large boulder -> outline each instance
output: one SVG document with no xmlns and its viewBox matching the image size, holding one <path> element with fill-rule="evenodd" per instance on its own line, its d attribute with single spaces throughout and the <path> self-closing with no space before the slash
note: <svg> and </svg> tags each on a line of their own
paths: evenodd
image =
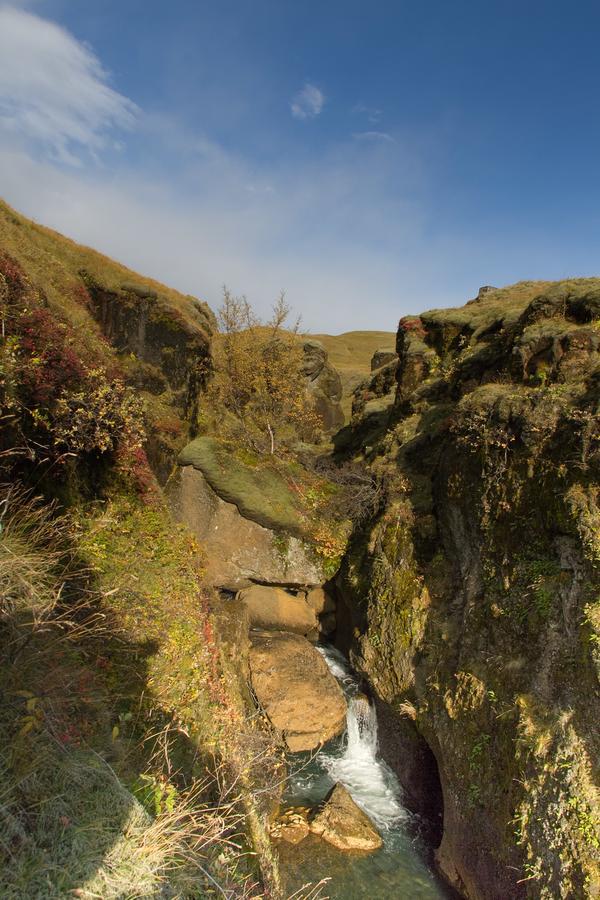
<svg viewBox="0 0 600 900">
<path fill-rule="evenodd" d="M 357 805 L 346 788 L 338 782 L 328 797 L 323 808 L 313 820 L 309 830 L 342 851 L 362 851 L 369 852 L 379 849 L 383 844 L 382 838 L 372 821 Z"/>
<path fill-rule="evenodd" d="M 327 637 L 331 636 L 335 631 L 337 626 L 336 607 L 336 603 L 332 596 L 321 586 L 310 589 L 306 595 L 306 601 L 318 618 L 318 627 L 321 635 Z"/>
<path fill-rule="evenodd" d="M 260 629 L 282 631 L 289 631 L 303 635 L 316 637 L 318 625 L 316 613 L 307 602 L 304 594 L 296 596 L 281 588 L 262 585 L 254 585 L 239 592 L 238 597 L 243 603 L 248 611 L 251 627 Z"/>
<path fill-rule="evenodd" d="M 306 601 L 318 616 L 335 612 L 336 608 L 336 603 L 332 596 L 321 586 L 318 586 L 309 590 L 306 596 Z"/>
<path fill-rule="evenodd" d="M 237 591 L 256 582 L 264 582 L 301 588 L 316 585 L 326 580 L 326 575 L 316 556 L 301 538 L 278 529 L 265 527 L 257 522 L 243 516 L 235 503 L 224 500 L 214 491 L 201 471 L 190 465 L 181 468 L 168 486 L 168 493 L 176 519 L 185 523 L 202 545 L 206 559 L 206 581 L 216 587 Z"/>
<path fill-rule="evenodd" d="M 291 752 L 311 751 L 343 731 L 346 719 L 346 702 L 342 691 L 321 655 L 307 639 L 297 634 L 264 631 L 253 633 L 250 654 L 250 666 L 252 687 L 259 703 Z"/>
</svg>

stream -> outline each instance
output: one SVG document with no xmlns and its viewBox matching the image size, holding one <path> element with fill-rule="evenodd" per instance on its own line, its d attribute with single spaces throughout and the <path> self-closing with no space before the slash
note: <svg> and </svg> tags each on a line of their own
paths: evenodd
<svg viewBox="0 0 600 900">
<path fill-rule="evenodd" d="M 415 836 L 414 817 L 403 807 L 401 787 L 395 775 L 378 755 L 377 720 L 375 709 L 361 692 L 344 656 L 330 646 L 320 645 L 319 650 L 344 691 L 348 704 L 346 733 L 328 744 L 315 755 L 306 753 L 289 756 L 291 774 L 283 803 L 292 806 L 315 806 L 321 802 L 336 782 L 341 782 L 349 791 L 355 801 L 373 820 L 383 837 L 384 847 L 372 854 L 344 853 L 311 834 L 297 846 L 281 844 L 280 855 L 286 890 L 290 894 L 309 882 L 313 884 L 325 878 L 330 879 L 323 888 L 323 894 L 335 900 L 437 900 L 450 897 L 426 862 L 426 850 Z"/>
</svg>

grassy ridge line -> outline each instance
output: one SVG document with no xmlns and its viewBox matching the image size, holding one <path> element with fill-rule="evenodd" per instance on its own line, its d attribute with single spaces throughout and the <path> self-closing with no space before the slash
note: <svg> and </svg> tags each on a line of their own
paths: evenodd
<svg viewBox="0 0 600 900">
<path fill-rule="evenodd" d="M 396 332 L 378 331 L 350 331 L 339 335 L 317 334 L 308 334 L 303 336 L 308 339 L 313 339 L 322 343 L 328 352 L 331 364 L 342 373 L 358 374 L 365 375 L 369 373 L 371 357 L 376 350 L 395 346 Z"/>
<path fill-rule="evenodd" d="M 51 304 L 62 310 L 73 324 L 82 324 L 90 317 L 73 296 L 73 290 L 82 284 L 78 272 L 84 268 L 99 282 L 109 289 L 118 289 L 123 283 L 134 282 L 146 286 L 160 294 L 192 325 L 196 322 L 189 296 L 139 274 L 122 264 L 51 229 L 41 225 L 21 215 L 0 199 L 0 247 L 18 260 L 34 283 L 46 293 Z"/>
</svg>

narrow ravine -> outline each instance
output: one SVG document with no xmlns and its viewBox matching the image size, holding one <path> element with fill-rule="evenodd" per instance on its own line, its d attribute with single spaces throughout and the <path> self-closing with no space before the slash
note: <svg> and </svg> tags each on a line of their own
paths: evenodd
<svg viewBox="0 0 600 900">
<path fill-rule="evenodd" d="M 286 887 L 290 893 L 307 883 L 330 878 L 323 891 L 333 900 L 429 900 L 450 897 L 427 863 L 426 849 L 417 838 L 414 817 L 403 807 L 401 787 L 395 775 L 378 755 L 377 720 L 375 709 L 360 689 L 360 685 L 342 654 L 330 646 L 320 645 L 319 649 L 346 696 L 348 703 L 347 728 L 345 734 L 330 743 L 316 754 L 293 754 L 289 759 L 292 771 L 284 801 L 291 806 L 314 806 L 321 802 L 335 783 L 340 782 L 347 788 L 355 801 L 370 817 L 381 832 L 384 842 L 382 849 L 372 854 L 342 853 L 312 835 L 297 846 L 281 846 L 281 861 Z"/>
</svg>

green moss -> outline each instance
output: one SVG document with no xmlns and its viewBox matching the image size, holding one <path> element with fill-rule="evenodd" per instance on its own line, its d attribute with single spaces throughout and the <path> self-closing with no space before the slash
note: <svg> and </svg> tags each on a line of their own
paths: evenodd
<svg viewBox="0 0 600 900">
<path fill-rule="evenodd" d="M 281 475 L 272 469 L 247 466 L 215 438 L 201 437 L 186 446 L 177 459 L 180 465 L 191 465 L 200 470 L 215 493 L 224 500 L 237 506 L 242 515 L 267 528 L 284 531 L 301 537 L 307 531 L 291 491 Z"/>
</svg>

